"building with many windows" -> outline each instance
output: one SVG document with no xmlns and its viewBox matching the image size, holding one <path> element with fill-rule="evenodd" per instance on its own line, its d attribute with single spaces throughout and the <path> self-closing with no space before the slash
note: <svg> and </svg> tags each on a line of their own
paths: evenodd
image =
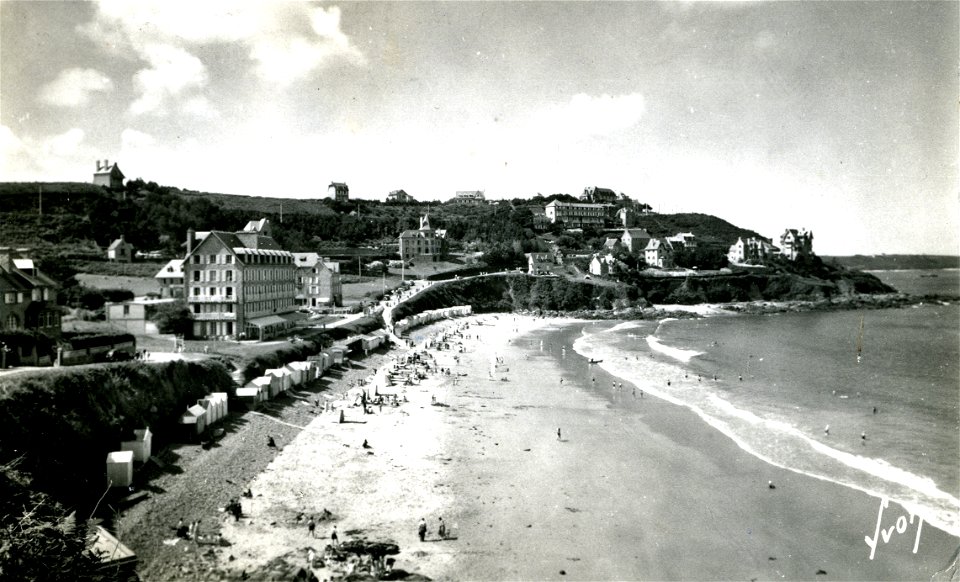
<svg viewBox="0 0 960 582">
<path fill-rule="evenodd" d="M 484 204 L 485 200 L 484 191 L 457 191 L 451 202 L 461 204 Z"/>
<path fill-rule="evenodd" d="M 399 237 L 399 254 L 404 262 L 416 259 L 426 259 L 432 261 L 442 260 L 447 251 L 446 231 L 431 229 L 429 222 L 429 215 L 420 218 L 420 228 L 416 230 L 407 230 L 402 232 Z"/>
<path fill-rule="evenodd" d="M 795 260 L 800 257 L 812 255 L 813 235 L 812 231 L 792 229 L 786 229 L 780 239 L 781 244 L 780 253 L 790 260 Z"/>
<path fill-rule="evenodd" d="M 567 228 L 579 228 L 588 225 L 602 226 L 611 207 L 605 204 L 579 203 L 567 203 L 554 200 L 545 206 L 545 213 L 548 220 L 552 223 L 562 222 Z"/>
<path fill-rule="evenodd" d="M 778 248 L 768 241 L 760 238 L 752 237 L 745 238 L 739 237 L 735 243 L 729 247 L 727 254 L 727 258 L 730 263 L 737 264 L 750 263 L 763 264 L 771 257 L 775 255 L 779 252 Z"/>
<path fill-rule="evenodd" d="M 342 288 L 340 276 L 340 264 L 322 257 L 316 253 L 293 253 L 296 269 L 296 289 L 295 302 L 298 307 L 342 306 Z"/>
<path fill-rule="evenodd" d="M 328 188 L 328 195 L 337 202 L 348 202 L 349 198 L 349 189 L 347 183 L 335 182 L 331 182 Z"/>
<path fill-rule="evenodd" d="M 296 270 L 293 254 L 283 250 L 270 235 L 270 225 L 267 219 L 249 222 L 241 232 L 211 231 L 199 239 L 191 228 L 187 234 L 187 252 L 182 265 L 187 304 L 194 320 L 194 336 L 202 338 L 222 337 L 242 335 L 248 338 L 265 339 L 293 326 L 294 317 L 284 317 L 295 310 Z"/>
<path fill-rule="evenodd" d="M 650 267 L 667 268 L 672 268 L 674 265 L 674 248 L 670 241 L 665 238 L 651 238 L 644 250 L 644 256 L 646 264 Z"/>
<path fill-rule="evenodd" d="M 0 330 L 5 331 L 23 330 L 41 332 L 51 337 L 59 337 L 61 333 L 61 313 L 56 301 L 57 284 L 38 269 L 32 260 L 12 249 L 0 249 Z"/>
<path fill-rule="evenodd" d="M 615 191 L 605 188 L 594 186 L 585 187 L 583 193 L 579 198 L 583 201 L 597 204 L 606 203 L 615 203 L 619 198 Z"/>
</svg>

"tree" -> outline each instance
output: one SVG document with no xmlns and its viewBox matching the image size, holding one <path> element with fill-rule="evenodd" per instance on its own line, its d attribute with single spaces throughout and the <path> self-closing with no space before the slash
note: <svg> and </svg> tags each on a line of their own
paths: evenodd
<svg viewBox="0 0 960 582">
<path fill-rule="evenodd" d="M 193 323 L 193 318 L 185 302 L 181 300 L 178 301 L 162 304 L 156 310 L 151 318 L 157 325 L 159 333 L 174 334 L 179 334 L 187 336 L 192 335 Z"/>
</svg>

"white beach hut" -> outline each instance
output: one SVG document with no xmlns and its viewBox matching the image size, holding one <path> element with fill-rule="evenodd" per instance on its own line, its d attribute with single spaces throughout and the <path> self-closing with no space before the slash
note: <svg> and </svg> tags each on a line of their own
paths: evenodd
<svg viewBox="0 0 960 582">
<path fill-rule="evenodd" d="M 146 462 L 149 458 L 151 454 L 152 442 L 152 434 L 149 428 L 134 430 L 135 439 L 128 441 L 121 442 L 121 451 L 132 451 L 134 460 L 140 462 Z"/>
<path fill-rule="evenodd" d="M 238 400 L 249 410 L 254 410 L 261 400 L 261 387 L 254 385 L 247 385 L 249 386 L 238 388 L 236 390 L 236 395 Z"/>
<path fill-rule="evenodd" d="M 281 392 L 285 391 L 291 387 L 291 375 L 290 371 L 284 368 L 278 368 L 274 369 L 269 369 L 265 371 L 265 375 L 274 377 L 279 379 L 276 383 L 271 383 L 271 396 L 274 397 Z"/>
<path fill-rule="evenodd" d="M 197 399 L 197 405 L 203 408 L 205 412 L 205 420 L 207 425 L 211 425 L 215 423 L 219 420 L 218 413 L 218 408 L 214 400 L 208 396 L 202 399 Z"/>
<path fill-rule="evenodd" d="M 218 419 L 222 419 L 226 417 L 228 413 L 228 394 L 225 392 L 216 392 L 209 394 L 216 402 L 218 409 Z"/>
<path fill-rule="evenodd" d="M 187 410 L 181 417 L 179 423 L 184 426 L 184 434 L 193 437 L 197 436 L 203 433 L 206 427 L 206 410 L 202 407 L 198 405 L 194 405 L 187 408 Z"/>
<path fill-rule="evenodd" d="M 134 455 L 133 451 L 117 451 L 108 453 L 106 460 L 106 467 L 107 477 L 112 487 L 129 487 L 133 481 L 133 467 Z"/>
<path fill-rule="evenodd" d="M 298 386 L 304 382 L 304 376 L 301 369 L 298 367 L 293 365 L 293 363 L 287 363 L 283 368 L 289 373 L 290 379 L 290 387 Z"/>
</svg>

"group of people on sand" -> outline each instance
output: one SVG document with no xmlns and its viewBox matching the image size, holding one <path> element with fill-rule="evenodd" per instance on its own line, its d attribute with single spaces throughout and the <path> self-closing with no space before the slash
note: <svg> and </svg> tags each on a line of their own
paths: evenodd
<svg viewBox="0 0 960 582">
<path fill-rule="evenodd" d="M 420 541 L 424 543 L 429 532 L 425 519 L 421 518 L 418 524 L 418 536 Z M 440 540 L 447 539 L 448 535 L 447 529 L 442 517 L 438 517 L 438 523 L 437 534 Z"/>
</svg>

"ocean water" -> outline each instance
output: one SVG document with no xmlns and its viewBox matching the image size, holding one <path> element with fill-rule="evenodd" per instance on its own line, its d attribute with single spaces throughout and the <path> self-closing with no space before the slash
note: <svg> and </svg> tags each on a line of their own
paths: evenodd
<svg viewBox="0 0 960 582">
<path fill-rule="evenodd" d="M 960 332 L 960 306 L 935 303 L 896 309 L 818 313 L 719 316 L 694 320 L 666 320 L 659 322 L 627 322 L 614 325 L 586 325 L 572 347 L 584 356 L 602 360 L 600 367 L 626 380 L 653 379 L 637 386 L 655 395 L 691 409 L 746 450 L 770 463 L 895 500 L 938 528 L 960 536 Z M 941 278 L 920 277 L 918 272 L 895 275 L 921 291 L 925 283 L 942 284 Z M 862 320 L 861 360 L 856 360 Z"/>
</svg>

